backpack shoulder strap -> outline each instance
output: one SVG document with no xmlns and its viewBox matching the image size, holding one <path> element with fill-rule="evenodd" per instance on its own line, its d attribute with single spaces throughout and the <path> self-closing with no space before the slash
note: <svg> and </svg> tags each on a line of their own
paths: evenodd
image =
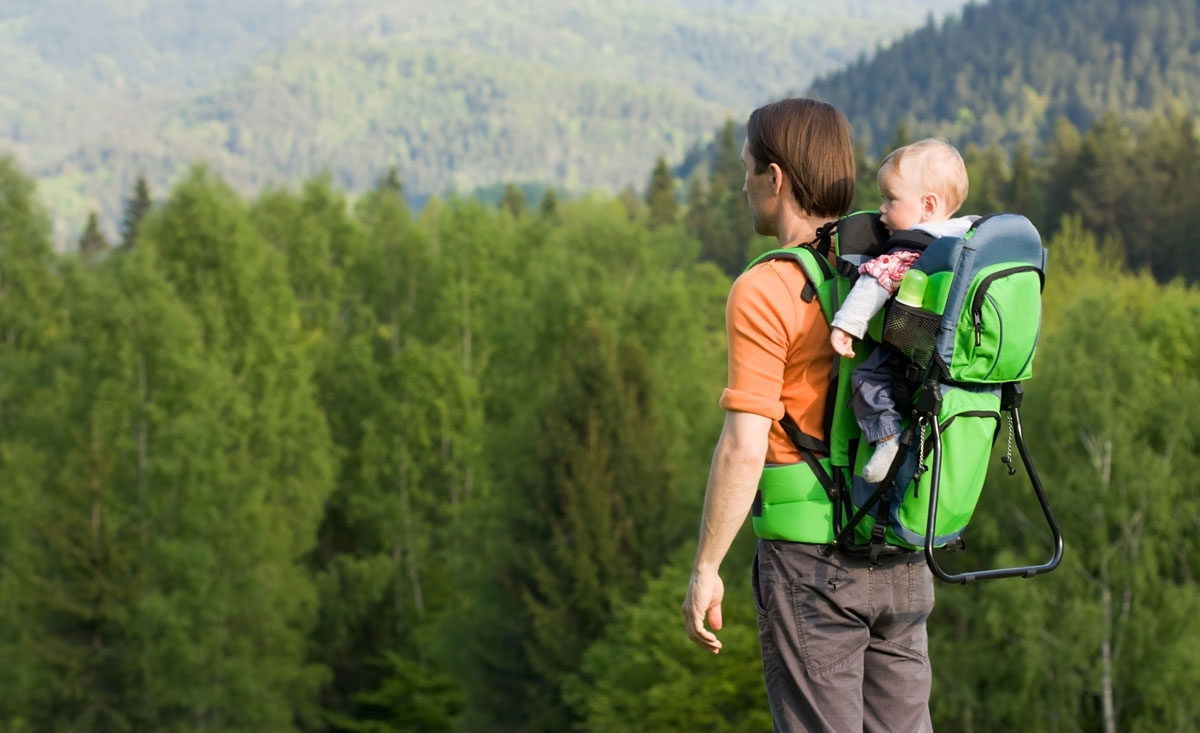
<svg viewBox="0 0 1200 733">
<path fill-rule="evenodd" d="M 813 246 L 807 245 L 771 250 L 756 257 L 746 268 L 746 271 L 761 263 L 774 260 L 783 260 L 795 262 L 805 274 L 806 282 L 801 294 L 802 299 L 807 303 L 811 303 L 817 297 L 827 321 L 832 321 L 833 315 L 831 305 L 826 298 L 819 298 L 820 292 L 825 283 L 834 280 L 834 272 L 827 259 L 819 255 Z"/>
</svg>

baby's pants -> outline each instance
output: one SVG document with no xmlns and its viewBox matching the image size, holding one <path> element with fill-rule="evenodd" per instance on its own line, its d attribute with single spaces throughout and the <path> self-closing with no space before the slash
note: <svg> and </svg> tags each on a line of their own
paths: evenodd
<svg viewBox="0 0 1200 733">
<path fill-rule="evenodd" d="M 901 418 L 896 408 L 893 387 L 893 372 L 889 350 L 879 347 L 851 373 L 852 393 L 851 402 L 858 424 L 862 430 L 864 439 L 873 444 L 884 438 L 898 434 L 900 430 Z"/>
</svg>

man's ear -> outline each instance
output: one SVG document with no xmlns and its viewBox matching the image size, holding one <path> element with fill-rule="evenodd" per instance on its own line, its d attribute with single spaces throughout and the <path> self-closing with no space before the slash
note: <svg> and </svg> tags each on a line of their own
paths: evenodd
<svg viewBox="0 0 1200 733">
<path fill-rule="evenodd" d="M 769 164 L 769 171 L 771 174 L 771 183 L 774 194 L 779 195 L 783 187 L 785 180 L 785 175 L 779 165 L 773 162 Z"/>
</svg>

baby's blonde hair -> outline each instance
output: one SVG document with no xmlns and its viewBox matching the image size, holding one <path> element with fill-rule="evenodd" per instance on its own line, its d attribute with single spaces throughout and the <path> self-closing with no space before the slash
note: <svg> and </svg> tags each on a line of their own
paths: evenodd
<svg viewBox="0 0 1200 733">
<path fill-rule="evenodd" d="M 880 164 L 877 175 L 882 179 L 886 171 L 890 170 L 907 181 L 916 185 L 923 192 L 934 192 L 941 196 L 945 202 L 948 216 L 954 214 L 962 205 L 968 195 L 969 185 L 966 167 L 958 150 L 943 139 L 928 138 L 896 149 L 887 155 Z"/>
</svg>

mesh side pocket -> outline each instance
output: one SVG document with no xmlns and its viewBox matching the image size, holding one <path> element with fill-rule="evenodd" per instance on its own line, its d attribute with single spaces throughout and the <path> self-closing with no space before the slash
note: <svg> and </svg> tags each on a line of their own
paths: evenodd
<svg viewBox="0 0 1200 733">
<path fill-rule="evenodd" d="M 919 368 L 926 368 L 936 347 L 937 333 L 942 317 L 929 311 L 905 305 L 894 300 L 890 303 L 883 328 L 882 341 L 903 355 Z"/>
</svg>

